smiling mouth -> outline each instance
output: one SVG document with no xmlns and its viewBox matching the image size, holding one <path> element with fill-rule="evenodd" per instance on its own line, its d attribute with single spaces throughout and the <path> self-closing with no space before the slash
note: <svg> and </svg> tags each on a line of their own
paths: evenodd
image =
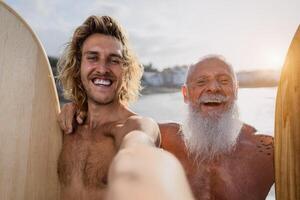
<svg viewBox="0 0 300 200">
<path fill-rule="evenodd" d="M 220 99 L 205 99 L 200 102 L 200 103 L 205 106 L 210 107 L 217 107 L 222 105 L 226 102 Z"/>
<path fill-rule="evenodd" d="M 92 79 L 93 84 L 97 86 L 99 86 L 110 87 L 113 83 L 113 81 L 109 79 L 105 78 L 96 78 Z"/>
<path fill-rule="evenodd" d="M 204 103 L 201 103 L 206 106 L 214 107 L 222 105 L 222 103 L 220 102 L 208 102 Z"/>
</svg>

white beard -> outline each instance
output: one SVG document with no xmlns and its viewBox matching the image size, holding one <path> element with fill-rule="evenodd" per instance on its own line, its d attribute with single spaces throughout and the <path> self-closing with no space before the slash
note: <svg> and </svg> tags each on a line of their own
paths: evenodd
<svg viewBox="0 0 300 200">
<path fill-rule="evenodd" d="M 186 119 L 183 125 L 183 131 L 185 142 L 189 155 L 193 155 L 193 156 L 198 162 L 205 161 L 209 161 L 222 154 L 227 153 L 233 150 L 242 127 L 242 123 L 239 119 L 238 109 L 235 101 L 230 109 L 221 114 L 215 115 L 211 113 L 212 115 L 205 117 L 199 112 L 194 109 L 191 105 L 189 105 Z"/>
</svg>

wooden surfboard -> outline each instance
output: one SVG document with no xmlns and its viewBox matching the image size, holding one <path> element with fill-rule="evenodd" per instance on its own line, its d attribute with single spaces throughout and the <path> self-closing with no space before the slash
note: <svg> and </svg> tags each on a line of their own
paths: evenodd
<svg viewBox="0 0 300 200">
<path fill-rule="evenodd" d="M 40 42 L 33 32 L 23 19 L 13 10 L 0 0 L 0 113 L 0 200 L 54 200 L 59 199 L 60 189 L 57 174 L 57 161 L 62 143 L 62 136 L 57 121 L 57 114 L 59 111 L 59 103 L 52 73 L 46 54 Z"/>
<path fill-rule="evenodd" d="M 300 25 L 290 45 L 288 52 L 281 74 L 280 82 L 277 93 L 275 119 L 275 181 L 276 199 L 281 200 L 300 200 Z"/>
</svg>

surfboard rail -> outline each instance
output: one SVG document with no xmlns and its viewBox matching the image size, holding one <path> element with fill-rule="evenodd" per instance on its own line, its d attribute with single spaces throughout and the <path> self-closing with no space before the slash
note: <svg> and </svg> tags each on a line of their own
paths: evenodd
<svg viewBox="0 0 300 200">
<path fill-rule="evenodd" d="M 284 65 L 281 72 L 281 76 L 278 88 L 276 101 L 275 124 L 275 181 L 276 199 L 281 200 L 300 200 L 300 26 L 299 26 L 292 41 L 287 54 Z"/>
<path fill-rule="evenodd" d="M 18 14 L 4 2 L 0 0 L 0 28 L 0 41 L 0 111 L 1 109 L 0 121 L 0 200 L 41 200 L 60 199 L 60 187 L 57 174 L 57 161 L 62 143 L 62 134 L 57 121 L 57 115 L 60 110 L 59 101 L 51 68 L 45 51 L 41 43 L 36 35 L 22 17 Z"/>
</svg>

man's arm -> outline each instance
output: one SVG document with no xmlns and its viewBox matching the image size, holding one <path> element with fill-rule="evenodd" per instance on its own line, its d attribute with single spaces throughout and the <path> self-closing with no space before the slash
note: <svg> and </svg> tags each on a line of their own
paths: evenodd
<svg viewBox="0 0 300 200">
<path fill-rule="evenodd" d="M 121 137 L 116 137 L 117 141 L 117 145 L 119 143 L 121 147 L 122 148 L 130 146 L 133 146 L 141 144 L 151 146 L 160 146 L 161 138 L 160 131 L 158 125 L 153 119 L 147 117 L 135 116 L 131 116 L 127 121 L 124 126 L 125 128 L 124 133 L 126 133 L 127 134 Z"/>
<path fill-rule="evenodd" d="M 81 124 L 82 124 L 84 120 L 86 117 L 86 113 L 84 112 L 80 112 L 77 108 L 76 104 L 72 102 L 62 105 L 64 106 L 61 109 L 61 111 L 58 116 L 58 120 L 60 127 L 63 131 L 64 133 L 69 134 L 73 132 L 75 127 L 76 127 L 76 123 Z"/>
<path fill-rule="evenodd" d="M 150 199 L 167 200 L 179 200 L 184 199 L 189 200 L 193 200 L 193 196 L 184 172 L 184 170 L 179 161 L 171 154 L 161 149 L 154 147 L 160 145 L 160 133 L 158 125 L 155 121 L 150 118 L 138 116 L 131 116 L 125 124 L 124 137 L 116 138 L 120 145 L 120 149 L 118 153 L 115 157 L 110 167 L 108 180 L 109 184 L 108 195 L 108 200 L 113 200 L 130 199 L 135 200 L 142 199 L 146 200 Z"/>
<path fill-rule="evenodd" d="M 192 200 L 194 199 L 183 169 L 179 161 L 171 154 L 161 149 L 150 146 L 146 143 L 142 142 L 132 143 L 130 141 L 126 147 L 122 146 L 121 149 L 115 157 L 110 167 L 108 179 L 109 186 L 108 187 L 108 191 L 107 200 L 153 200 L 153 199 L 160 200 Z"/>
</svg>

